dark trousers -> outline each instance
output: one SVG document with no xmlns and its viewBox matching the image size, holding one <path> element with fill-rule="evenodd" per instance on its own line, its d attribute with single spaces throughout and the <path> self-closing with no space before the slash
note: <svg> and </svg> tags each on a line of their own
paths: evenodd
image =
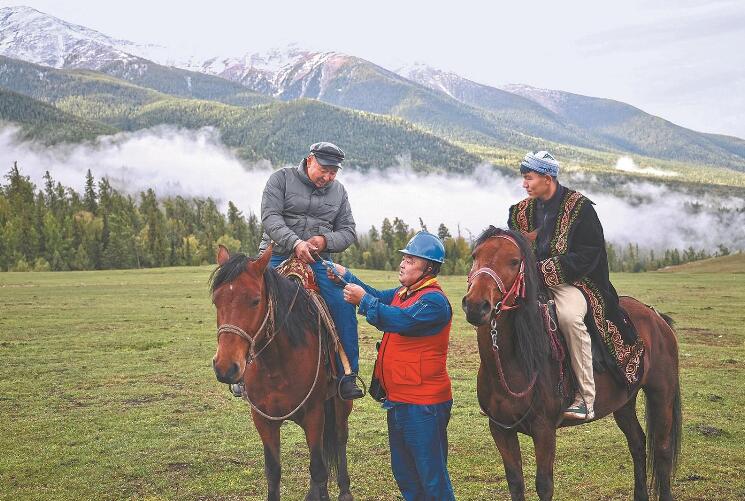
<svg viewBox="0 0 745 501">
<path fill-rule="evenodd" d="M 328 278 L 325 266 L 320 262 L 315 262 L 310 265 L 314 272 L 316 281 L 319 287 L 321 295 L 328 307 L 335 324 L 342 345 L 350 363 L 351 368 L 354 373 L 359 373 L 358 324 L 354 305 L 343 300 L 343 288 L 337 285 Z M 273 255 L 269 264 L 276 268 L 289 256 Z"/>
<path fill-rule="evenodd" d="M 430 405 L 406 404 L 395 404 L 387 412 L 387 417 L 392 468 L 394 477 L 403 496 L 406 501 L 449 501 L 455 499 L 447 467 L 447 455 L 448 451 L 447 426 L 450 418 L 452 399 L 443 403 Z"/>
</svg>

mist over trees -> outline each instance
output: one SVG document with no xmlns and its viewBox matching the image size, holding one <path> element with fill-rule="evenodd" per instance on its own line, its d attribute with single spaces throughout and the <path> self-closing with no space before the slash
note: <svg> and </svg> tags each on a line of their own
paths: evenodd
<svg viewBox="0 0 745 501">
<path fill-rule="evenodd" d="M 0 271 L 56 271 L 136 268 L 214 264 L 217 246 L 223 244 L 233 252 L 240 251 L 252 256 L 257 254 L 262 232 L 259 218 L 253 213 L 245 214 L 230 200 L 226 213 L 222 213 L 212 198 L 157 197 L 154 190 L 148 189 L 135 196 L 122 193 L 112 187 L 107 178 L 96 180 L 92 172 L 87 170 L 82 194 L 55 181 L 47 170 L 42 187 L 37 187 L 15 164 L 0 182 Z M 452 231 L 441 223 L 436 230 L 427 228 L 422 220 L 415 228 L 396 216 L 366 230 L 358 229 L 359 241 L 337 256 L 336 260 L 351 268 L 396 270 L 400 260 L 400 251 L 417 231 L 425 229 L 437 234 L 445 245 L 447 257 L 441 273 L 463 275 L 470 270 L 472 237 L 462 235 L 459 227 Z M 639 272 L 729 253 L 729 249 L 721 245 L 714 253 L 693 249 L 644 250 L 633 244 L 623 247 L 607 243 L 608 258 L 611 271 Z"/>
</svg>

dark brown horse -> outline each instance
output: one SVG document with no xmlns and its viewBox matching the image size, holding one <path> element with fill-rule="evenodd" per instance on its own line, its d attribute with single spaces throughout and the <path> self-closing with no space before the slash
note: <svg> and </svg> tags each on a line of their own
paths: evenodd
<svg viewBox="0 0 745 501">
<path fill-rule="evenodd" d="M 553 495 L 553 469 L 556 446 L 556 428 L 579 423 L 584 421 L 561 422 L 566 401 L 557 390 L 560 374 L 560 365 L 551 354 L 550 339 L 544 330 L 542 317 L 536 302 L 539 283 L 533 253 L 525 238 L 514 232 L 490 227 L 478 239 L 473 251 L 474 270 L 485 269 L 471 277 L 469 291 L 462 300 L 468 322 L 476 326 L 481 363 L 478 374 L 477 393 L 480 406 L 489 419 L 491 433 L 502 457 L 512 500 L 524 500 L 525 486 L 517 432 L 532 436 L 537 465 L 536 490 L 541 500 L 550 500 Z M 637 389 L 631 392 L 617 382 L 608 370 L 594 373 L 597 392 L 595 406 L 596 420 L 611 414 L 627 439 L 634 466 L 634 500 L 647 500 L 647 455 L 651 472 L 650 488 L 663 500 L 672 500 L 670 484 L 680 450 L 681 432 L 681 406 L 678 369 L 678 353 L 676 337 L 670 325 L 671 321 L 633 298 L 623 297 L 621 304 L 633 321 L 645 347 L 643 376 Z M 514 304 L 514 287 L 522 266 L 524 270 L 524 297 L 518 300 L 514 309 L 499 312 L 501 304 Z M 636 416 L 636 401 L 639 387 L 646 395 L 646 436 Z"/>
<path fill-rule="evenodd" d="M 211 278 L 212 299 L 217 311 L 218 345 L 212 364 L 217 378 L 222 383 L 245 382 L 244 396 L 251 405 L 253 421 L 264 445 L 265 473 L 268 485 L 268 500 L 278 500 L 280 487 L 280 428 L 283 421 L 292 420 L 303 428 L 310 453 L 310 486 L 305 500 L 329 500 L 327 484 L 330 469 L 336 469 L 340 501 L 351 501 L 350 480 L 347 470 L 346 449 L 348 434 L 348 418 L 353 405 L 336 397 L 328 398 L 329 369 L 325 362 L 325 336 L 317 308 L 305 290 L 295 282 L 280 276 L 269 264 L 272 252 L 271 246 L 256 260 L 241 254 L 230 255 L 227 249 L 220 246 L 217 257 L 218 265 Z"/>
</svg>

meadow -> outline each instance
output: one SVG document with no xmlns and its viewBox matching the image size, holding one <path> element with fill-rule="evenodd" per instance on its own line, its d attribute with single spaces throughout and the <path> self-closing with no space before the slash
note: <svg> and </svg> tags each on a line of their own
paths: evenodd
<svg viewBox="0 0 745 501">
<path fill-rule="evenodd" d="M 0 273 L 0 500 L 41 499 L 257 500 L 265 497 L 262 447 L 251 422 L 246 403 L 232 397 L 225 386 L 216 381 L 210 363 L 216 347 L 214 311 L 206 288 L 211 266 L 143 270 L 35 273 Z M 727 260 L 726 266 L 684 267 L 676 271 L 611 275 L 619 293 L 632 295 L 675 318 L 680 345 L 684 422 L 683 456 L 673 488 L 678 500 L 745 499 L 745 314 L 745 260 L 742 255 Z M 458 500 L 509 500 L 503 465 L 475 401 L 475 383 L 478 359 L 474 330 L 466 323 L 461 309 L 456 307 L 449 361 L 455 396 L 450 427 L 450 472 Z M 555 479 L 556 500 L 631 500 L 633 471 L 625 440 L 611 418 L 559 432 Z M 358 500 L 398 500 L 398 492 L 391 475 L 384 412 L 367 396 L 356 404 L 352 415 L 349 455 L 352 492 Z M 303 498 L 308 480 L 308 454 L 300 428 L 291 423 L 282 428 L 283 499 L 294 500 Z M 369 381 L 374 343 L 381 334 L 361 321 L 360 333 L 362 376 Z M 530 499 L 535 499 L 533 445 L 525 436 L 521 440 Z M 361 271 L 359 277 L 381 288 L 397 284 L 393 272 Z M 456 306 L 465 291 L 465 277 L 443 277 L 444 288 Z"/>
</svg>

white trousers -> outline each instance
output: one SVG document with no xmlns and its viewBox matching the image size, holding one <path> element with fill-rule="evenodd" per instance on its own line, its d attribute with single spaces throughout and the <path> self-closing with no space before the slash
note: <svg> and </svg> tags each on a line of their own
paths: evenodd
<svg viewBox="0 0 745 501">
<path fill-rule="evenodd" d="M 585 297 L 580 290 L 571 285 L 562 284 L 550 289 L 553 294 L 557 312 L 559 327 L 565 338 L 569 351 L 572 368 L 578 381 L 580 394 L 584 399 L 589 409 L 593 408 L 595 397 L 595 386 L 593 374 L 591 338 L 584 321 L 584 317 L 587 313 L 587 305 Z"/>
</svg>

